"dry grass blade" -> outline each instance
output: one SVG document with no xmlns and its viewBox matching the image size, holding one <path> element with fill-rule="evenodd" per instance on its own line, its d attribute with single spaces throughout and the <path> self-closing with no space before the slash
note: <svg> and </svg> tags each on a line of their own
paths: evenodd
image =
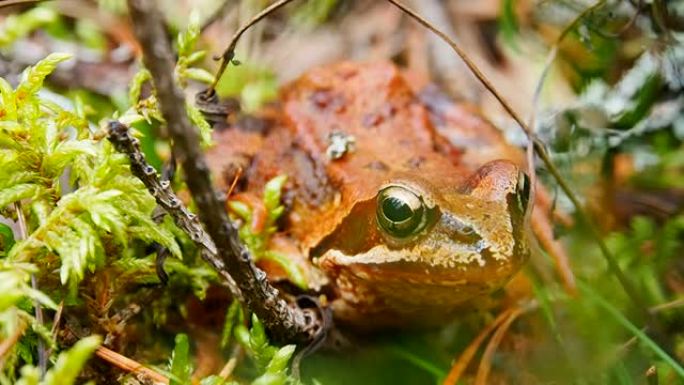
<svg viewBox="0 0 684 385">
<path fill-rule="evenodd" d="M 495 320 L 488 324 L 466 348 L 459 356 L 457 361 L 452 366 L 447 376 L 443 382 L 443 385 L 456 385 L 467 368 L 472 359 L 483 342 L 495 329 L 519 310 L 519 308 L 511 308 L 503 311 L 499 314 Z"/>
<path fill-rule="evenodd" d="M 6 356 L 11 350 L 23 335 L 28 325 L 22 321 L 12 334 L 7 338 L 0 342 L 0 370 L 3 366 L 5 361 Z"/>
<path fill-rule="evenodd" d="M 474 385 L 486 385 L 491 366 L 493 356 L 505 334 L 511 325 L 525 310 L 521 308 L 515 308 L 501 324 L 494 333 L 487 346 L 481 360 L 477 373 Z"/>
<path fill-rule="evenodd" d="M 98 357 L 124 371 L 140 375 L 155 384 L 168 384 L 170 379 L 156 372 L 133 360 L 107 348 L 103 347 L 99 347 L 95 353 Z"/>
<path fill-rule="evenodd" d="M 617 308 L 597 293 L 588 285 L 580 281 L 578 285 L 581 291 L 598 305 L 611 316 L 614 320 L 632 333 L 643 345 L 649 349 L 658 357 L 668 364 L 679 377 L 684 379 L 684 367 L 674 358 L 663 349 L 643 331 L 626 318 Z"/>
</svg>

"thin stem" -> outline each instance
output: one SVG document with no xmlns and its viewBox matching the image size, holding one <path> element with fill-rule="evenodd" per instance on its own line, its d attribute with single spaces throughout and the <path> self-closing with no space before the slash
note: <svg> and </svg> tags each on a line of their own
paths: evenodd
<svg viewBox="0 0 684 385">
<path fill-rule="evenodd" d="M 220 57 L 221 61 L 220 65 L 213 82 L 209 88 L 209 90 L 214 90 L 218 82 L 225 71 L 227 66 L 234 58 L 236 46 L 240 38 L 247 30 L 267 16 L 294 0 L 279 0 L 261 11 L 239 29 L 232 37 L 229 44 Z"/>
<path fill-rule="evenodd" d="M 155 384 L 169 384 L 169 380 L 166 376 L 162 375 L 138 362 L 105 347 L 101 346 L 95 351 L 95 355 L 101 359 L 126 372 L 136 374 L 141 376 Z"/>
<path fill-rule="evenodd" d="M 49 1 L 51 0 L 5 0 L 1 2 L 0 3 L 0 8 L 8 7 L 10 6 L 24 4 L 37 3 Z"/>
<path fill-rule="evenodd" d="M 172 190 L 168 180 L 160 180 L 156 171 L 146 160 L 140 148 L 139 141 L 130 135 L 128 127 L 118 121 L 110 121 L 108 125 L 108 139 L 118 151 L 128 155 L 131 166 L 131 171 L 137 178 L 141 180 L 161 208 L 169 214 L 177 226 L 184 231 L 199 248 L 201 257 L 218 272 L 229 288 L 234 298 L 242 300 L 242 294 L 218 255 L 216 246 L 211 238 L 205 231 L 196 215 L 190 212 Z"/>
<path fill-rule="evenodd" d="M 574 206 L 578 217 L 588 228 L 598 245 L 607 263 L 610 270 L 616 277 L 630 298 L 640 310 L 647 320 L 652 320 L 645 303 L 619 266 L 615 258 L 608 248 L 595 225 L 583 208 L 580 201 L 551 159 L 546 150 L 544 143 L 540 140 L 490 81 L 479 69 L 460 46 L 459 46 L 443 32 L 436 28 L 429 22 L 407 6 L 396 0 L 387 0 L 447 43 L 464 62 L 469 69 L 495 98 L 511 117 L 517 122 L 533 145 L 534 149 L 560 187 Z"/>
</svg>

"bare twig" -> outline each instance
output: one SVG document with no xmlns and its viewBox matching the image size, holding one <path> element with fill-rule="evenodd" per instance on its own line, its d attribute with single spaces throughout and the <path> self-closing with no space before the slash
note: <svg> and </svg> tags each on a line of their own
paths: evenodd
<svg viewBox="0 0 684 385">
<path fill-rule="evenodd" d="M 38 3 L 47 1 L 51 1 L 49 0 L 0 0 L 0 8 L 2 8 L 15 5 L 25 4 Z"/>
<path fill-rule="evenodd" d="M 278 292 L 268 281 L 265 273 L 256 268 L 249 252 L 240 241 L 236 226 L 229 220 L 223 203 L 217 196 L 211 183 L 209 169 L 200 148 L 198 132 L 190 123 L 187 115 L 184 96 L 175 82 L 173 56 L 170 45 L 166 39 L 160 14 L 152 0 L 128 0 L 129 11 L 132 19 L 135 33 L 143 49 L 143 59 L 153 78 L 162 114 L 167 123 L 169 132 L 173 142 L 173 151 L 175 156 L 183 166 L 188 187 L 197 205 L 200 217 L 217 249 L 220 263 L 217 267 L 221 271 L 225 270 L 234 280 L 242 293 L 245 303 L 259 318 L 277 341 L 287 341 L 306 342 L 313 340 L 321 331 L 318 327 L 314 314 L 302 310 L 296 306 L 291 306 L 283 299 L 278 296 Z"/>
<path fill-rule="evenodd" d="M 139 178 L 155 198 L 160 207 L 170 214 L 177 226 L 187 233 L 193 241 L 201 248 L 201 257 L 216 270 L 226 282 L 235 298 L 242 299 L 242 294 L 238 288 L 219 257 L 216 247 L 212 239 L 205 231 L 196 215 L 190 212 L 182 203 L 170 187 L 170 182 L 160 180 L 154 167 L 148 164 L 140 148 L 139 141 L 131 136 L 127 127 L 118 121 L 110 121 L 108 125 L 108 138 L 119 152 L 126 153 L 129 157 L 132 173 Z"/>
<path fill-rule="evenodd" d="M 156 384 L 169 384 L 169 379 L 163 375 L 151 369 L 146 367 L 140 363 L 118 353 L 101 345 L 95 352 L 96 356 L 118 368 L 127 372 L 142 376 Z"/>
<path fill-rule="evenodd" d="M 221 61 L 219 68 L 215 76 L 214 80 L 209 89 L 213 91 L 228 65 L 234 58 L 236 46 L 241 36 L 250 28 L 264 18 L 282 7 L 293 1 L 294 0 L 279 0 L 266 8 L 260 12 L 239 29 L 232 37 L 229 44 L 220 57 Z"/>
</svg>

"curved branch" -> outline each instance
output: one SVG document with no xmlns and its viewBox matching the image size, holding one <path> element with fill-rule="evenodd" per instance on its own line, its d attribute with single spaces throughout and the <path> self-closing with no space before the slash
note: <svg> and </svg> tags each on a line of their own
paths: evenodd
<svg viewBox="0 0 684 385">
<path fill-rule="evenodd" d="M 275 340 L 305 343 L 314 340 L 321 331 L 315 317 L 295 305 L 291 306 L 283 299 L 278 296 L 278 292 L 268 281 L 265 273 L 256 267 L 249 252 L 241 242 L 235 225 L 229 220 L 223 202 L 217 196 L 210 179 L 210 172 L 200 147 L 198 131 L 190 124 L 185 106 L 185 97 L 175 81 L 173 55 L 163 27 L 161 16 L 153 0 L 127 0 L 135 34 L 142 45 L 144 62 L 152 75 L 158 98 L 161 112 L 168 126 L 168 130 L 173 141 L 173 151 L 175 156 L 183 166 L 186 176 L 185 180 L 197 206 L 200 218 L 214 242 L 220 259 L 242 293 L 246 305 L 264 324 Z"/>
<path fill-rule="evenodd" d="M 210 85 L 209 90 L 214 90 L 218 82 L 225 71 L 226 67 L 234 58 L 236 46 L 240 38 L 247 30 L 267 16 L 294 0 L 279 0 L 261 11 L 239 29 L 232 37 L 229 44 L 220 57 L 221 61 L 219 68 L 215 76 L 212 84 Z"/>
<path fill-rule="evenodd" d="M 614 274 L 629 297 L 641 311 L 645 319 L 653 321 L 653 317 L 649 313 L 646 304 L 639 293 L 631 283 L 618 264 L 616 259 L 608 248 L 596 226 L 585 211 L 580 201 L 551 159 L 544 144 L 498 91 L 488 78 L 484 75 L 464 51 L 449 37 L 411 9 L 397 0 L 387 0 L 447 43 L 464 62 L 469 69 L 495 98 L 506 111 L 518 124 L 533 144 L 534 150 L 573 205 L 580 220 L 586 224 L 599 247 L 604 258 L 607 262 L 610 271 Z"/>
</svg>

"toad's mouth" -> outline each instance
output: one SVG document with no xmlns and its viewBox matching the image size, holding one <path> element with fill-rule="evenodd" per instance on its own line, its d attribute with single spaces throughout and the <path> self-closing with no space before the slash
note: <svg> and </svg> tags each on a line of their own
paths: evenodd
<svg viewBox="0 0 684 385">
<path fill-rule="evenodd" d="M 520 264 L 512 261 L 492 258 L 490 253 L 487 249 L 478 251 L 464 247 L 460 248 L 453 246 L 449 249 L 452 253 L 448 255 L 440 254 L 448 251 L 443 249 L 414 252 L 410 250 L 391 250 L 383 246 L 377 246 L 366 252 L 351 256 L 343 253 L 338 250 L 329 250 L 324 255 L 317 259 L 317 264 L 334 276 L 343 272 L 361 280 L 379 283 L 402 282 L 411 285 L 438 286 L 442 287 L 483 286 L 494 289 L 504 285 L 517 270 Z M 516 255 L 511 257 L 517 259 Z"/>
</svg>

